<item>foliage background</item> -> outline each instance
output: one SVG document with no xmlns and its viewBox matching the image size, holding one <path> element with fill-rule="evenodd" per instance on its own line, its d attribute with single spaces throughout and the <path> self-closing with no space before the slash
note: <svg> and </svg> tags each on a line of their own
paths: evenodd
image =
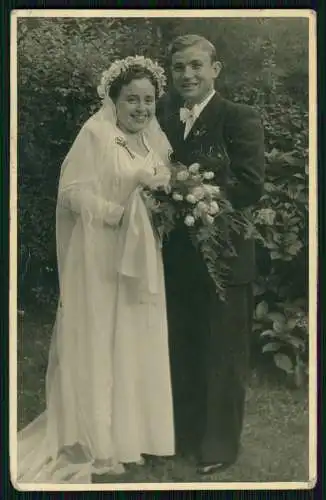
<svg viewBox="0 0 326 500">
<path fill-rule="evenodd" d="M 114 59 L 142 53 L 166 65 L 165 49 L 174 36 L 184 33 L 202 34 L 213 42 L 224 67 L 217 85 L 222 95 L 233 100 L 250 104 L 258 108 L 264 123 L 266 142 L 266 173 L 265 194 L 255 211 L 257 248 L 259 276 L 255 284 L 256 303 L 253 348 L 254 355 L 264 351 L 264 364 L 270 359 L 289 375 L 296 385 L 300 385 L 305 378 L 308 344 L 307 314 L 308 300 L 308 20 L 286 18 L 192 19 L 147 18 L 135 19 L 21 18 L 18 22 L 18 104 L 19 142 L 18 146 L 19 176 L 19 308 L 55 305 L 57 294 L 55 235 L 55 203 L 60 166 L 81 125 L 99 106 L 96 89 L 101 73 Z"/>
</svg>

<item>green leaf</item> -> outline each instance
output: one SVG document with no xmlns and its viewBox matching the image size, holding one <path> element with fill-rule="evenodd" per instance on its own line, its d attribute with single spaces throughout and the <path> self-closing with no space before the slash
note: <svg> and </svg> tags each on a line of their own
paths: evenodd
<svg viewBox="0 0 326 500">
<path fill-rule="evenodd" d="M 293 174 L 294 176 L 295 177 L 299 179 L 304 179 L 304 176 L 301 174 Z"/>
<path fill-rule="evenodd" d="M 292 374 L 293 372 L 293 364 L 290 358 L 286 355 L 282 353 L 276 353 L 274 356 L 274 361 L 277 367 L 282 370 L 284 371 L 288 374 Z"/>
<path fill-rule="evenodd" d="M 272 251 L 270 254 L 271 259 L 274 260 L 281 259 L 282 257 L 280 253 L 276 251 Z"/>
<path fill-rule="evenodd" d="M 289 345 L 290 345 L 296 349 L 298 351 L 299 351 L 303 352 L 305 349 L 305 344 L 304 340 L 297 337 L 295 337 L 292 335 L 287 335 L 285 339 Z"/>
<path fill-rule="evenodd" d="M 273 342 L 271 343 L 265 344 L 262 349 L 263 354 L 264 353 L 269 352 L 274 352 L 278 351 L 281 346 L 282 345 L 278 342 Z"/>
<path fill-rule="evenodd" d="M 267 192 L 271 192 L 275 191 L 275 187 L 272 183 L 268 182 L 265 182 L 264 187 L 265 191 Z"/>
<path fill-rule="evenodd" d="M 268 318 L 274 322 L 275 321 L 277 321 L 281 323 L 285 323 L 286 322 L 286 318 L 285 315 L 279 312 L 271 312 L 267 314 Z"/>
<path fill-rule="evenodd" d="M 268 242 L 267 241 L 265 246 L 268 248 L 268 249 L 276 251 L 277 248 L 278 250 L 278 246 L 277 243 L 276 243 L 272 241 Z"/>
<path fill-rule="evenodd" d="M 263 301 L 259 303 L 256 308 L 255 313 L 257 319 L 261 319 L 265 317 L 268 312 L 268 305 L 266 301 Z"/>
<path fill-rule="evenodd" d="M 306 299 L 302 297 L 298 297 L 300 298 L 295 299 L 292 304 L 294 308 L 299 309 L 304 309 L 306 305 Z M 302 312 L 301 310 L 300 312 Z"/>
<path fill-rule="evenodd" d="M 260 337 L 278 337 L 277 333 L 273 330 L 269 329 L 264 331 L 260 334 Z"/>
<path fill-rule="evenodd" d="M 269 161 L 274 161 L 280 158 L 280 152 L 275 148 L 273 148 L 270 153 L 266 153 L 268 154 L 266 155 Z"/>
<path fill-rule="evenodd" d="M 293 153 L 293 152 L 282 153 L 282 160 L 286 162 L 289 165 L 294 166 L 298 165 L 299 162 L 300 164 L 300 159 L 296 158 Z"/>
<path fill-rule="evenodd" d="M 278 321 L 274 321 L 273 324 L 273 328 L 275 332 L 279 334 L 284 333 L 285 328 L 285 324 L 286 323 Z"/>
<path fill-rule="evenodd" d="M 288 247 L 286 249 L 289 254 L 293 256 L 297 255 L 300 250 L 301 250 L 303 245 L 301 241 L 297 240 Z"/>
<path fill-rule="evenodd" d="M 282 239 L 282 235 L 274 230 L 272 234 L 272 239 L 273 237 L 274 242 L 279 243 L 280 243 Z M 278 248 L 278 245 L 277 246 Z"/>
<path fill-rule="evenodd" d="M 294 232 L 290 232 L 285 235 L 284 239 L 286 243 L 290 243 L 294 244 L 298 241 L 298 237 L 296 233 Z"/>
<path fill-rule="evenodd" d="M 290 318 L 287 323 L 287 328 L 288 330 L 292 330 L 297 326 L 297 322 L 296 318 Z"/>
</svg>

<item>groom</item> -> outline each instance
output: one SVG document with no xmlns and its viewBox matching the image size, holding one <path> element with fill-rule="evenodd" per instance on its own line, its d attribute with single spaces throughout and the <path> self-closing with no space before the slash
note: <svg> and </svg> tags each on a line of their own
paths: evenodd
<svg viewBox="0 0 326 500">
<path fill-rule="evenodd" d="M 176 436 L 179 452 L 196 453 L 200 474 L 209 474 L 227 467 L 235 462 L 238 456 L 243 423 L 246 379 L 253 307 L 252 284 L 255 274 L 254 241 L 244 239 L 243 235 L 231 235 L 238 256 L 228 259 L 230 272 L 227 280 L 226 301 L 222 302 L 215 293 L 214 285 L 200 256 L 190 241 L 185 226 L 179 226 L 171 235 L 164 248 L 164 257 L 170 337 L 171 368 L 174 399 Z M 260 117 L 251 107 L 241 104 L 236 104 L 222 98 L 213 88 L 222 66 L 217 60 L 214 46 L 205 38 L 195 35 L 179 36 L 170 46 L 169 61 L 174 88 L 159 103 L 157 112 L 159 121 L 173 148 L 174 159 L 186 165 L 198 162 L 206 169 L 215 171 L 215 181 L 226 193 L 228 198 L 236 209 L 244 209 L 257 203 L 262 193 L 264 178 L 264 137 Z M 223 171 L 217 171 L 215 159 L 223 157 L 226 166 Z"/>
</svg>

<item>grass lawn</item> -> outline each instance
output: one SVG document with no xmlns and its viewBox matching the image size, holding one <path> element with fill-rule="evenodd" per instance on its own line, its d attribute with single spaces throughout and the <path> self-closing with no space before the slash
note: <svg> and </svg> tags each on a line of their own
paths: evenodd
<svg viewBox="0 0 326 500">
<path fill-rule="evenodd" d="M 205 479 L 205 481 L 224 482 L 239 482 L 308 481 L 308 402 L 307 389 L 291 390 L 278 383 L 262 378 L 253 373 L 247 395 L 246 419 L 243 435 L 243 449 L 237 463 L 228 470 Z M 24 426 L 44 409 L 44 386 L 48 347 L 53 323 L 53 314 L 45 315 L 39 312 L 19 317 L 18 346 L 18 422 L 20 427 Z M 196 473 L 195 464 L 192 458 L 162 459 L 131 470 L 125 477 L 119 478 L 119 482 L 197 482 L 202 480 Z M 110 483 L 110 477 L 102 477 L 97 481 Z"/>
</svg>

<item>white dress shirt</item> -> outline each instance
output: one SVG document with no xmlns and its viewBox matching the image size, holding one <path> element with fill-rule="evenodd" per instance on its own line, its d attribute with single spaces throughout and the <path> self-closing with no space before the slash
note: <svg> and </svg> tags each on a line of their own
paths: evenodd
<svg viewBox="0 0 326 500">
<path fill-rule="evenodd" d="M 188 135 L 193 125 L 203 110 L 215 94 L 217 92 L 213 89 L 205 99 L 199 104 L 195 104 L 191 109 L 183 107 L 184 108 L 180 108 L 180 120 L 185 123 L 184 140 Z"/>
</svg>

